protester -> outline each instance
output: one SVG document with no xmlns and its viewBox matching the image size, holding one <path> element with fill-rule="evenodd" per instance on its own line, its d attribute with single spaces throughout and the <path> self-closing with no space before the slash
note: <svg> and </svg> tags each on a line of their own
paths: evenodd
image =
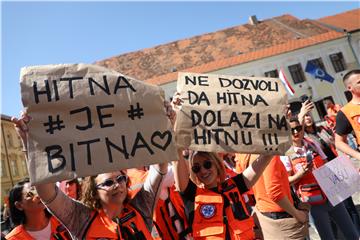
<svg viewBox="0 0 360 240">
<path fill-rule="evenodd" d="M 336 119 L 337 123 L 336 127 L 335 142 L 337 149 L 344 153 L 349 155 L 354 158 L 360 161 L 360 151 L 355 149 L 351 148 L 347 141 L 347 136 L 353 132 L 356 139 L 357 144 L 360 145 L 360 69 L 356 69 L 349 72 L 345 75 L 343 79 L 345 86 L 352 94 L 352 100 L 343 107 L 338 113 Z"/>
<path fill-rule="evenodd" d="M 304 130 L 297 117 L 290 119 L 290 124 L 292 135 L 293 145 L 287 153 L 289 163 L 291 166 L 289 182 L 294 185 L 299 198 L 304 202 L 308 202 L 311 206 L 310 213 L 314 221 L 315 226 L 322 240 L 323 239 L 335 239 L 333 231 L 330 222 L 330 217 L 332 218 L 347 239 L 358 239 L 359 236 L 349 216 L 346 211 L 345 207 L 342 202 L 335 206 L 332 206 L 321 189 L 312 172 L 313 169 L 321 167 L 328 159 L 319 146 L 309 139 L 304 138 Z"/>
<path fill-rule="evenodd" d="M 100 238 L 115 239 L 151 239 L 152 220 L 154 207 L 158 198 L 159 190 L 162 180 L 167 171 L 167 163 L 163 163 L 150 166 L 148 177 L 147 177 L 141 189 L 132 200 L 128 196 L 128 188 L 130 185 L 126 171 L 122 170 L 86 177 L 83 182 L 82 197 L 82 203 L 69 197 L 59 190 L 57 186 L 53 183 L 35 185 L 41 199 L 51 212 L 55 216 L 66 226 L 73 238 L 80 239 L 96 239 Z M 27 143 L 27 132 L 28 128 L 27 124 L 30 120 L 29 116 L 25 114 L 19 119 L 14 118 L 12 119 L 19 134 L 22 139 L 23 143 Z M 170 119 L 174 116 L 172 112 L 171 106 L 165 103 L 167 114 Z"/>
<path fill-rule="evenodd" d="M 81 194 L 81 186 L 78 180 L 79 179 L 73 178 L 75 179 L 65 180 L 60 182 L 60 188 L 65 194 L 74 199 L 77 200 L 80 198 Z"/>
<path fill-rule="evenodd" d="M 265 239 L 294 239 L 303 240 L 309 234 L 308 213 L 305 209 L 298 210 L 296 207 L 300 208 L 298 202 L 294 201 L 292 197 L 287 172 L 279 157 L 280 156 L 275 156 L 271 161 L 264 171 L 263 174 L 255 184 L 253 188 L 256 200 L 256 215 L 260 224 L 260 228 Z"/>
<path fill-rule="evenodd" d="M 175 189 L 174 182 L 174 176 L 172 166 L 168 168 L 168 172 L 164 179 L 158 202 L 155 210 L 154 217 L 154 222 L 160 236 L 160 239 L 165 240 L 180 240 L 191 239 L 191 230 L 187 221 L 183 202 L 180 193 Z"/>
<path fill-rule="evenodd" d="M 302 109 L 301 107 L 300 112 L 298 115 L 299 124 L 304 126 L 305 136 L 309 138 L 313 141 L 317 143 L 321 148 L 327 157 L 328 160 L 331 160 L 337 157 L 337 154 L 334 143 L 333 131 L 326 126 L 316 126 L 315 122 L 311 115 L 311 111 L 314 109 L 314 105 L 312 101 L 308 100 L 302 104 Z"/>
<path fill-rule="evenodd" d="M 29 179 L 25 179 L 19 182 L 10 190 L 9 199 L 11 220 L 16 226 L 6 237 L 6 239 L 10 240 L 29 239 L 27 240 L 44 239 L 71 239 L 65 228 L 53 217 L 48 213 L 44 205 L 41 201 L 34 188 L 30 184 Z"/>
</svg>

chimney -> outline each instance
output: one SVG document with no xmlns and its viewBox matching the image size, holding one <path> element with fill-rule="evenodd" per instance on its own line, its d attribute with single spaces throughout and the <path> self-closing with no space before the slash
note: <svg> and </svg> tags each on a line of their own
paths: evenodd
<svg viewBox="0 0 360 240">
<path fill-rule="evenodd" d="M 249 24 L 252 25 L 257 25 L 259 23 L 257 18 L 256 15 L 253 15 L 249 17 Z"/>
</svg>

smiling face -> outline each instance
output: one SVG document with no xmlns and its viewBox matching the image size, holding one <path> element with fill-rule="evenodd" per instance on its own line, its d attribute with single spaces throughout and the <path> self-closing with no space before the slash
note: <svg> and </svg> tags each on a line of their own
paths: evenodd
<svg viewBox="0 0 360 240">
<path fill-rule="evenodd" d="M 202 155 L 196 154 L 193 159 L 192 170 L 196 176 L 199 181 L 204 184 L 205 188 L 212 188 L 217 186 L 218 178 L 219 174 L 215 164 L 212 160 L 204 155 Z M 197 173 L 193 170 L 195 170 L 198 169 Z"/>
<path fill-rule="evenodd" d="M 26 215 L 31 214 L 37 214 L 45 209 L 45 205 L 41 202 L 40 198 L 37 194 L 35 187 L 31 186 L 30 183 L 25 183 L 22 190 L 22 200 L 15 203 L 15 205 L 19 210 L 24 211 Z"/>
<path fill-rule="evenodd" d="M 95 183 L 97 186 L 97 192 L 102 206 L 117 206 L 122 205 L 125 200 L 127 196 L 127 184 L 126 180 L 124 181 L 119 181 L 119 176 L 123 176 L 125 174 L 119 171 L 116 171 L 116 172 L 100 174 L 94 179 Z M 109 184 L 112 182 L 114 184 Z"/>
<path fill-rule="evenodd" d="M 309 115 L 305 115 L 304 119 L 304 123 L 305 127 L 309 127 L 313 125 L 314 122 L 313 121 L 312 117 Z"/>
</svg>

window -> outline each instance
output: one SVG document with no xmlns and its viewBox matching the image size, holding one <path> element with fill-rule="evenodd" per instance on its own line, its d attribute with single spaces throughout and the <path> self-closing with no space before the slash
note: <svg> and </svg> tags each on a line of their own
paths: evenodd
<svg viewBox="0 0 360 240">
<path fill-rule="evenodd" d="M 295 84 L 303 82 L 306 80 L 304 74 L 302 67 L 300 63 L 294 65 L 288 66 L 289 71 L 293 80 Z"/>
<path fill-rule="evenodd" d="M 28 171 L 27 166 L 25 160 L 23 160 L 22 162 L 21 160 L 22 169 L 23 167 L 23 172 L 24 174 L 28 174 Z"/>
<path fill-rule="evenodd" d="M 1 177 L 7 177 L 7 174 L 5 162 L 4 160 L 1 160 L 1 167 L 0 165 L 1 171 L 0 170 Z"/>
<path fill-rule="evenodd" d="M 279 76 L 278 72 L 275 68 L 275 70 L 269 71 L 264 73 L 265 77 L 276 78 L 280 77 Z"/>
<path fill-rule="evenodd" d="M 329 56 L 335 71 L 336 72 L 340 72 L 346 70 L 346 65 L 344 60 L 343 55 L 340 51 L 339 53 L 330 54 Z"/>
<path fill-rule="evenodd" d="M 325 67 L 321 58 L 319 58 L 315 59 L 309 60 L 309 62 L 313 63 L 313 64 L 321 69 L 326 72 L 326 71 Z"/>
<path fill-rule="evenodd" d="M 17 165 L 16 160 L 10 160 L 11 170 L 13 176 L 19 176 L 18 166 Z"/>
<path fill-rule="evenodd" d="M 12 134 L 8 134 L 7 136 L 9 145 L 10 147 L 14 147 L 13 139 L 11 135 Z"/>
</svg>

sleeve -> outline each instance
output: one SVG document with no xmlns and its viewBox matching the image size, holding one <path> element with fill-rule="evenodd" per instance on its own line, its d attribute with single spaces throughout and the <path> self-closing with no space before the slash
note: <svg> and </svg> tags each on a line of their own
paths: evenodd
<svg viewBox="0 0 360 240">
<path fill-rule="evenodd" d="M 244 180 L 243 175 L 242 173 L 238 174 L 236 176 L 232 177 L 233 180 L 237 186 L 241 194 L 248 192 L 246 191 L 250 191 L 249 190 L 246 185 Z"/>
<path fill-rule="evenodd" d="M 288 156 L 280 156 L 280 159 L 286 170 L 288 172 L 292 171 L 292 165 Z"/>
<path fill-rule="evenodd" d="M 153 166 L 150 166 L 149 173 L 141 189 L 135 196 L 131 201 L 131 203 L 142 215 L 148 228 L 151 232 L 152 226 L 152 221 L 154 209 L 158 199 L 160 192 L 162 181 L 165 175 L 161 175 Z"/>
<path fill-rule="evenodd" d="M 189 201 L 194 202 L 195 200 L 195 198 L 197 187 L 195 183 L 193 183 L 190 179 L 189 182 L 186 188 L 182 193 L 181 191 L 181 195 L 184 200 L 185 201 Z"/>
<path fill-rule="evenodd" d="M 72 236 L 77 239 L 81 239 L 87 227 L 90 223 L 92 210 L 80 202 L 73 199 L 69 197 L 65 194 L 55 185 L 57 194 L 54 200 L 50 203 L 46 205 L 49 210 L 67 229 Z"/>
<path fill-rule="evenodd" d="M 345 115 L 342 111 L 339 111 L 336 117 L 336 133 L 341 136 L 349 134 L 353 131 L 353 129 L 350 123 Z"/>
<path fill-rule="evenodd" d="M 272 201 L 277 202 L 282 199 L 285 195 L 285 194 L 282 190 L 282 171 L 280 171 L 280 168 L 284 168 L 284 166 L 279 165 L 282 164 L 280 160 L 274 157 L 266 168 L 263 174 L 265 187 L 267 195 Z"/>
</svg>

